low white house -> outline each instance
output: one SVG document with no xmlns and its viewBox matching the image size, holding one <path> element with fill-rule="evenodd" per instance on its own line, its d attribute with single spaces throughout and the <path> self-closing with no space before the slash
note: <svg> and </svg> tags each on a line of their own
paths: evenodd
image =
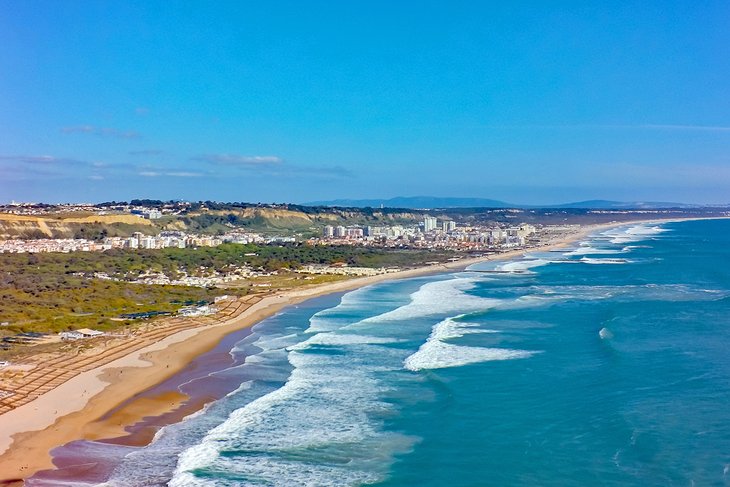
<svg viewBox="0 0 730 487">
<path fill-rule="evenodd" d="M 92 338 L 96 337 L 103 336 L 105 333 L 101 331 L 86 328 L 80 329 L 76 330 L 76 332 L 80 333 L 85 338 Z"/>
<path fill-rule="evenodd" d="M 97 330 L 87 329 L 89 328 L 83 328 L 75 331 L 63 332 L 59 333 L 60 338 L 63 340 L 74 340 L 97 337 L 105 335 L 105 333 Z"/>
<path fill-rule="evenodd" d="M 182 308 L 177 312 L 181 316 L 190 317 L 205 316 L 213 314 L 218 310 L 212 306 L 206 305 L 196 307 L 188 307 Z"/>
</svg>

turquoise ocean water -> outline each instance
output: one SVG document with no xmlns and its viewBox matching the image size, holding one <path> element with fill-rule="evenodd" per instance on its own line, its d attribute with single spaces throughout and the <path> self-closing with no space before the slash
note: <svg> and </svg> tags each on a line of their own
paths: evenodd
<svg viewBox="0 0 730 487">
<path fill-rule="evenodd" d="M 629 225 L 598 234 L 564 251 L 532 254 L 516 261 L 479 264 L 464 272 L 388 282 L 344 294 L 317 298 L 262 322 L 230 352 L 246 361 L 212 375 L 240 384 L 235 391 L 178 424 L 163 428 L 149 447 L 133 448 L 86 442 L 88 453 L 119 459 L 106 485 L 237 486 L 459 486 L 730 485 L 730 221 L 696 221 L 655 225 Z"/>
</svg>

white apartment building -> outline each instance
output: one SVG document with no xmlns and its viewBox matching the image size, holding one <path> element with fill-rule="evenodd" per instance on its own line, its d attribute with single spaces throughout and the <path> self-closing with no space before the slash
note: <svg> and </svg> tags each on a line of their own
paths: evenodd
<svg viewBox="0 0 730 487">
<path fill-rule="evenodd" d="M 427 215 L 424 219 L 424 233 L 434 230 L 437 228 L 437 218 L 428 216 Z"/>
</svg>

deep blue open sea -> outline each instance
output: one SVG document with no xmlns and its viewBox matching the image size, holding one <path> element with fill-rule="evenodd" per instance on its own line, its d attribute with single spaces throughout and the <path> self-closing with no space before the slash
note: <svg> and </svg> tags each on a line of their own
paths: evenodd
<svg viewBox="0 0 730 487">
<path fill-rule="evenodd" d="M 518 261 L 481 263 L 464 272 L 387 282 L 347 293 L 314 299 L 260 323 L 230 352 L 246 360 L 215 375 L 241 383 L 237 390 L 180 423 L 163 428 L 148 448 L 115 447 L 123 459 L 106 485 L 123 486 L 401 486 L 720 486 L 730 486 L 730 220 L 631 225 L 610 230 L 559 252 L 530 254 Z"/>
</svg>

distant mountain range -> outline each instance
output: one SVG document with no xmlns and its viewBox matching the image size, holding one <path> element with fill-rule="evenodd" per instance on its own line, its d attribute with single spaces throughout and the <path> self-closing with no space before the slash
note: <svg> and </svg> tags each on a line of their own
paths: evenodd
<svg viewBox="0 0 730 487">
<path fill-rule="evenodd" d="M 570 208 L 593 209 L 652 209 L 675 208 L 696 208 L 704 206 L 702 205 L 691 204 L 672 202 L 623 202 L 607 200 L 589 200 L 585 201 L 548 206 L 548 208 Z"/>
<path fill-rule="evenodd" d="M 329 206 L 358 208 L 371 207 L 376 208 L 381 206 L 392 208 L 424 209 L 439 208 L 465 208 L 472 207 L 494 208 L 515 207 L 515 206 L 505 202 L 497 200 L 478 198 L 458 198 L 440 197 L 417 196 L 413 197 L 396 197 L 388 199 L 341 199 L 329 201 L 319 201 L 305 204 L 309 206 Z"/>
<path fill-rule="evenodd" d="M 552 208 L 575 209 L 651 209 L 674 208 L 695 208 L 703 206 L 701 205 L 667 202 L 624 202 L 605 200 L 591 200 L 561 204 L 545 205 L 531 205 L 515 204 L 498 200 L 478 198 L 435 197 L 426 196 L 416 196 L 412 197 L 396 197 L 388 199 L 341 199 L 326 201 L 315 201 L 304 204 L 308 206 L 322 206 L 360 208 L 370 207 L 375 208 L 382 206 L 392 208 L 427 209 L 450 208 Z"/>
</svg>

